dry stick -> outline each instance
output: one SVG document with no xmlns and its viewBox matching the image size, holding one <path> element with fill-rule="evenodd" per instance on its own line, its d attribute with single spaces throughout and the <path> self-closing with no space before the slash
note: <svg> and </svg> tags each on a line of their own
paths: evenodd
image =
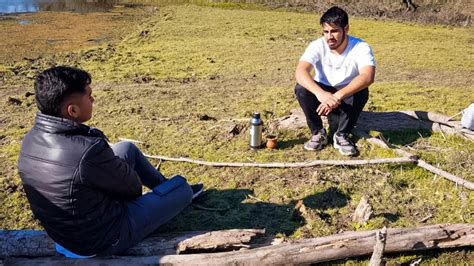
<svg viewBox="0 0 474 266">
<path fill-rule="evenodd" d="M 412 163 L 417 161 L 412 158 L 403 157 L 393 158 L 389 158 L 366 160 L 316 160 L 307 162 L 295 163 L 253 163 L 231 162 L 211 162 L 191 159 L 183 157 L 176 158 L 158 155 L 154 155 L 144 154 L 145 157 L 163 160 L 164 161 L 170 161 L 185 162 L 197 164 L 201 165 L 221 167 L 250 167 L 273 168 L 296 168 L 313 167 L 319 165 L 334 165 L 347 166 L 375 164 L 394 163 Z M 129 141 L 142 144 L 143 142 L 138 140 L 118 138 Z"/>
<path fill-rule="evenodd" d="M 449 121 L 453 119 L 455 117 L 462 114 L 464 112 L 462 111 L 459 112 L 447 118 L 447 121 Z"/>
<path fill-rule="evenodd" d="M 378 266 L 383 265 L 383 255 L 385 248 L 387 232 L 387 228 L 384 226 L 381 230 L 376 232 L 376 244 L 375 244 L 373 253 L 369 262 L 369 266 Z"/>
<path fill-rule="evenodd" d="M 317 160 L 305 162 L 293 163 L 255 163 L 233 162 L 211 162 L 191 159 L 183 157 L 177 158 L 169 157 L 158 155 L 152 155 L 144 154 L 145 157 L 164 160 L 164 161 L 168 161 L 185 162 L 197 164 L 202 165 L 220 167 L 250 167 L 273 168 L 296 168 L 313 167 L 319 165 L 337 165 L 344 166 L 365 165 L 374 164 L 397 163 L 413 163 L 417 161 L 411 158 L 403 157 L 393 158 L 389 158 L 366 160 Z"/>
<path fill-rule="evenodd" d="M 461 185 L 471 190 L 474 190 L 474 183 L 466 180 L 460 177 L 458 177 L 440 169 L 435 167 L 428 163 L 420 159 L 415 155 L 401 149 L 393 149 L 398 155 L 404 156 L 416 161 L 418 166 L 443 177 L 449 180 L 454 182 L 458 185 Z M 391 148 L 388 143 L 386 143 L 379 139 L 371 137 L 367 132 L 361 130 L 355 129 L 354 134 L 362 138 L 364 138 L 369 142 L 380 146 L 386 148 Z"/>
</svg>

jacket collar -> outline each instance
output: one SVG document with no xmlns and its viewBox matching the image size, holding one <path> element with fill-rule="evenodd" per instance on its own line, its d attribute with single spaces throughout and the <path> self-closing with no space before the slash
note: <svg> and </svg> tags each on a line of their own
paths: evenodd
<svg viewBox="0 0 474 266">
<path fill-rule="evenodd" d="M 95 128 L 92 128 L 86 125 L 75 122 L 75 121 L 64 118 L 52 116 L 44 114 L 38 112 L 36 115 L 34 127 L 42 131 L 49 133 L 56 134 L 60 134 L 83 135 L 97 137 L 101 137 L 107 139 L 103 132 Z"/>
</svg>

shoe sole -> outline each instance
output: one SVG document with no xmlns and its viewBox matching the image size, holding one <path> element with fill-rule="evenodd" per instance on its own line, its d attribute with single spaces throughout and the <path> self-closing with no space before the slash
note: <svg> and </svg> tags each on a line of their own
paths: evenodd
<svg viewBox="0 0 474 266">
<path fill-rule="evenodd" d="M 334 148 L 338 150 L 340 154 L 347 156 L 354 156 L 358 153 L 356 152 L 354 153 L 350 152 L 346 153 L 342 151 L 341 146 L 335 143 L 333 144 Z"/>
<path fill-rule="evenodd" d="M 315 149 L 311 148 L 307 148 L 305 144 L 304 147 L 304 149 L 308 151 L 316 151 L 321 150 L 323 149 L 326 144 L 327 146 L 328 140 L 326 139 L 321 145 L 320 147 Z"/>
</svg>

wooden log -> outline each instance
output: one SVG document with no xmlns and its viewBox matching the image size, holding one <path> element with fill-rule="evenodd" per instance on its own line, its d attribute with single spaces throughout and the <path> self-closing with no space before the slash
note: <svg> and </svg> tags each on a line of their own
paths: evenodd
<svg viewBox="0 0 474 266">
<path fill-rule="evenodd" d="M 119 256 L 87 259 L 79 262 L 60 257 L 31 259 L 25 258 L 5 258 L 5 264 L 16 264 L 43 263 L 49 265 L 58 265 L 71 264 L 92 265 L 107 264 L 120 265 L 153 264 L 198 265 L 245 265 L 268 264 L 305 264 L 336 260 L 371 254 L 375 243 L 375 235 L 378 230 L 371 231 L 349 232 L 323 237 L 303 240 L 271 246 L 239 251 L 201 254 L 154 256 L 142 257 L 131 257 Z M 385 249 L 385 253 L 393 253 L 470 246 L 474 246 L 474 224 L 453 224 L 451 225 L 432 225 L 420 227 L 388 229 Z"/>
<path fill-rule="evenodd" d="M 367 131 L 373 130 L 382 131 L 390 130 L 394 131 L 406 129 L 427 130 L 449 134 L 455 134 L 460 135 L 470 140 L 474 140 L 474 132 L 468 129 L 462 128 L 460 121 L 450 121 L 449 117 L 439 114 L 430 112 L 418 111 L 377 112 L 367 112 L 363 111 L 360 116 L 357 123 L 357 127 L 362 130 Z M 307 127 L 305 116 L 301 109 L 292 109 L 290 115 L 279 119 L 278 124 L 278 129 L 286 129 L 303 128 Z"/>
<path fill-rule="evenodd" d="M 203 252 L 227 251 L 240 249 L 244 246 L 252 246 L 251 239 L 265 235 L 265 229 L 230 229 L 232 230 L 206 231 L 201 231 L 178 233 L 167 233 L 155 235 L 147 238 L 125 252 L 125 255 L 136 256 L 141 256 L 162 255 L 184 253 L 191 253 L 196 251 Z M 55 245 L 52 239 L 47 235 L 45 231 L 29 230 L 0 230 L 0 257 L 17 256 L 37 257 L 52 256 L 58 255 L 55 250 Z"/>
</svg>

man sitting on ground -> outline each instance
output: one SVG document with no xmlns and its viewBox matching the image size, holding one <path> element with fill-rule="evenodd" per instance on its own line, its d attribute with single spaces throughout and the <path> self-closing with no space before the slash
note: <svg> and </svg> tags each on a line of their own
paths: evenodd
<svg viewBox="0 0 474 266">
<path fill-rule="evenodd" d="M 92 95 L 90 74 L 82 70 L 69 67 L 53 67 L 39 74 L 35 80 L 35 90 L 36 104 L 41 112 L 37 113 L 33 127 L 23 138 L 18 165 L 20 176 L 33 213 L 40 221 L 47 233 L 57 244 L 57 251 L 76 257 L 117 254 L 136 244 L 152 232 L 175 216 L 187 206 L 195 196 L 202 192 L 202 184 L 190 186 L 182 176 L 176 176 L 168 180 L 149 163 L 137 147 L 129 142 L 122 142 L 109 146 L 107 139 L 101 131 L 82 124 L 91 118 L 94 99 Z M 142 195 L 142 184 L 153 191 Z"/>
<path fill-rule="evenodd" d="M 343 155 L 357 155 L 357 149 L 348 136 L 354 127 L 360 114 L 368 99 L 368 86 L 373 83 L 375 74 L 375 63 L 373 54 L 370 46 L 362 40 L 348 35 L 349 27 L 347 13 L 336 5 L 325 12 L 320 19 L 320 24 L 323 29 L 323 37 L 311 42 L 300 59 L 296 69 L 295 76 L 298 83 L 295 88 L 295 93 L 299 103 L 302 108 L 312 135 L 311 139 L 303 146 L 307 150 L 320 150 L 327 142 L 327 135 L 320 116 L 326 116 L 331 113 L 339 114 L 339 122 L 333 138 L 334 147 Z M 310 76 L 313 68 L 315 72 L 314 79 Z"/>
</svg>

